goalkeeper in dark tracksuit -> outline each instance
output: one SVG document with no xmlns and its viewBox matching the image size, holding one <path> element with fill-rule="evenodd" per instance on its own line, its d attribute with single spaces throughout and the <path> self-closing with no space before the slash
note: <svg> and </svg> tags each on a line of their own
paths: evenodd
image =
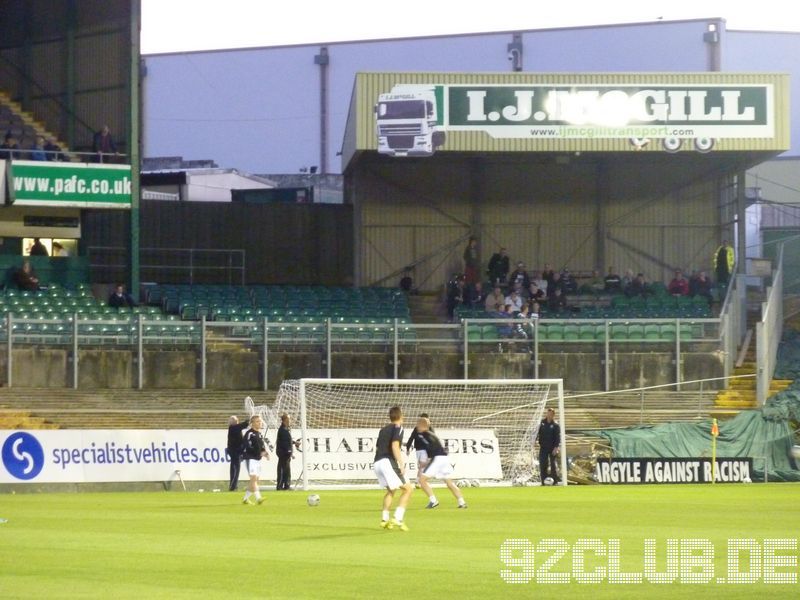
<svg viewBox="0 0 800 600">
<path fill-rule="evenodd" d="M 557 465 L 557 460 L 560 450 L 561 436 L 560 425 L 554 421 L 555 411 L 551 408 L 547 409 L 546 418 L 541 422 L 537 437 L 537 442 L 539 445 L 539 461 L 541 480 L 542 484 L 549 475 L 556 484 L 559 480 Z"/>
</svg>

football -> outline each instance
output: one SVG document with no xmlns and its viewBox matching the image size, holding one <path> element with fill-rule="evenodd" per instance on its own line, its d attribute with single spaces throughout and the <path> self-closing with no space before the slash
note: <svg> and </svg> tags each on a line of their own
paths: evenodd
<svg viewBox="0 0 800 600">
<path fill-rule="evenodd" d="M 791 456 L 796 459 L 800 459 L 800 445 L 793 445 L 790 451 Z"/>
<path fill-rule="evenodd" d="M 320 503 L 320 496 L 317 494 L 312 494 L 307 497 L 307 504 L 310 506 L 318 506 Z"/>
<path fill-rule="evenodd" d="M 554 480 L 552 479 L 554 478 L 548 477 L 544 479 L 543 484 L 544 485 L 546 486 L 550 486 L 554 485 Z"/>
</svg>

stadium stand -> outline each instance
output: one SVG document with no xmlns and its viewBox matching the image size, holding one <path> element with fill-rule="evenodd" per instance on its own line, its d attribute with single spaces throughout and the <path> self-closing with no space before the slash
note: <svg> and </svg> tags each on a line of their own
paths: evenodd
<svg viewBox="0 0 800 600">
<path fill-rule="evenodd" d="M 14 101 L 4 92 L 0 90 L 0 131 L 4 137 L 8 133 L 12 134 L 18 141 L 23 155 L 18 158 L 27 159 L 26 151 L 34 147 L 36 138 L 40 136 L 46 140 L 50 140 L 61 149 L 65 151 L 59 156 L 63 159 L 74 162 L 79 162 L 80 158 L 67 150 L 67 146 L 56 137 L 53 133 L 49 131 L 29 113 L 23 110 L 20 104 Z"/>
</svg>

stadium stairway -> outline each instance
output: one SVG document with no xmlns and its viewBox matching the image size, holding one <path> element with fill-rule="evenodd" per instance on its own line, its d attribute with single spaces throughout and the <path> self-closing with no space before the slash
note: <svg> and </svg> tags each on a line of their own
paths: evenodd
<svg viewBox="0 0 800 600">
<path fill-rule="evenodd" d="M 732 379 L 728 388 L 719 392 L 716 397 L 715 404 L 714 416 L 723 418 L 730 417 L 742 410 L 748 410 L 757 408 L 756 385 L 756 377 L 750 378 Z M 792 380 L 773 379 L 767 396 L 771 396 L 791 386 Z M 746 362 L 734 370 L 734 375 L 743 375 L 756 373 L 756 363 Z"/>
<path fill-rule="evenodd" d="M 408 296 L 408 303 L 412 322 L 416 324 L 427 323 L 440 323 L 446 319 L 446 315 L 440 294 L 423 293 Z"/>
<path fill-rule="evenodd" d="M 9 418 L 9 428 L 47 428 L 221 429 L 226 426 L 228 415 L 243 415 L 243 398 L 250 394 L 256 404 L 273 404 L 276 392 L 217 391 L 207 390 L 169 390 L 147 391 L 125 390 L 71 390 L 0 388 L 0 418 Z M 601 441 L 591 430 L 694 420 L 708 417 L 714 406 L 715 391 L 648 391 L 643 396 L 638 392 L 613 393 L 576 397 L 580 393 L 567 393 L 565 401 L 569 454 L 587 454 Z"/>
<path fill-rule="evenodd" d="M 20 104 L 12 99 L 7 93 L 0 91 L 0 132 L 11 132 L 17 139 L 22 150 L 30 149 L 34 145 L 36 136 L 42 136 L 46 140 L 50 139 L 63 150 L 69 147 L 42 124 L 34 118 L 32 114 L 24 110 Z M 80 157 L 66 150 L 61 153 L 69 162 L 80 162 Z"/>
<path fill-rule="evenodd" d="M 237 391 L 163 390 L 156 391 L 112 390 L 33 389 L 5 388 L 0 391 L 0 418 L 24 412 L 32 418 L 40 419 L 43 425 L 52 428 L 106 429 L 111 428 L 150 429 L 225 429 L 229 415 L 243 415 L 243 399 L 248 395 L 252 396 L 257 405 L 274 402 L 275 393 Z"/>
<path fill-rule="evenodd" d="M 587 397 L 578 392 L 565 392 L 565 409 L 567 421 L 568 451 L 570 455 L 591 453 L 597 446 L 606 447 L 606 441 L 593 433 L 594 430 L 658 424 L 669 422 L 689 422 L 708 418 L 715 407 L 716 391 L 672 391 L 653 390 L 645 391 L 644 395 L 637 391 L 598 394 L 586 391 Z"/>
</svg>

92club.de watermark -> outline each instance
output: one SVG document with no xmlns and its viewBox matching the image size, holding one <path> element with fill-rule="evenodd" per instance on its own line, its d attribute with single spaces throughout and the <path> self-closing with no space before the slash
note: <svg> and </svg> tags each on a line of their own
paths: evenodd
<svg viewBox="0 0 800 600">
<path fill-rule="evenodd" d="M 513 538 L 504 540 L 500 547 L 501 577 L 508 584 L 567 584 L 571 583 L 594 584 L 796 584 L 798 580 L 798 540 L 791 538 L 735 538 L 716 544 L 706 539 L 644 539 L 643 544 L 625 545 L 624 552 L 626 560 L 641 556 L 642 571 L 622 570 L 623 547 L 619 539 L 582 538 L 572 542 L 556 538 L 546 538 L 536 541 L 523 538 Z M 721 568 L 716 561 L 720 558 L 725 558 L 725 566 Z"/>
</svg>

